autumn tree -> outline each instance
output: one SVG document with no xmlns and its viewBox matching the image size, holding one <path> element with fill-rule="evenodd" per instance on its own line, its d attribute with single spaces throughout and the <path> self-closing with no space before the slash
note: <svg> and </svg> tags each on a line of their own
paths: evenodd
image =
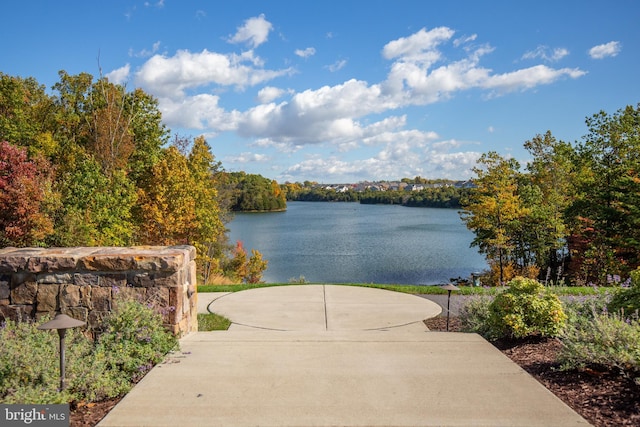
<svg viewBox="0 0 640 427">
<path fill-rule="evenodd" d="M 47 157 L 53 154 L 57 148 L 52 136 L 52 126 L 54 114 L 54 100 L 46 94 L 44 86 L 39 84 L 34 78 L 28 78 L 12 77 L 0 72 L 0 141 L 6 141 L 18 146 L 26 147 L 29 155 L 39 154 Z"/>
<path fill-rule="evenodd" d="M 216 186 L 215 176 L 221 165 L 215 159 L 205 138 L 201 136 L 196 138 L 189 154 L 187 163 L 191 175 L 190 177 L 192 184 L 191 190 L 195 201 L 195 217 L 193 225 L 193 233 L 190 237 L 190 242 L 197 248 L 200 267 L 203 272 L 218 272 L 216 260 L 220 257 L 221 252 L 225 249 L 222 245 L 226 242 L 225 229 L 221 219 L 221 212 L 218 202 L 218 194 Z"/>
<path fill-rule="evenodd" d="M 567 244 L 568 227 L 566 221 L 565 212 L 573 196 L 573 167 L 574 149 L 570 144 L 557 140 L 549 131 L 542 135 L 537 135 L 530 140 L 525 142 L 524 146 L 533 158 L 527 165 L 528 174 L 524 176 L 521 193 L 529 212 L 523 223 L 524 238 L 532 254 L 535 263 L 545 274 L 545 279 L 554 278 L 558 280 L 563 274 L 563 265 L 568 255 Z"/>
<path fill-rule="evenodd" d="M 28 159 L 26 148 L 17 147 L 5 141 L 0 143 L 0 207 L 0 246 L 39 246 L 44 244 L 45 240 L 53 231 L 53 222 L 50 216 L 51 204 L 55 202 L 55 196 L 51 190 L 51 167 L 47 161 L 39 157 Z"/>
<path fill-rule="evenodd" d="M 191 188 L 192 182 L 187 160 L 175 147 L 171 146 L 165 152 L 164 156 L 152 169 L 152 174 L 145 187 L 138 190 L 139 206 L 139 229 L 138 238 L 141 243 L 162 245 L 187 244 L 193 232 L 193 227 L 196 217 L 196 202 L 192 194 Z"/>
<path fill-rule="evenodd" d="M 509 280 L 516 272 L 518 268 L 522 269 L 525 265 L 517 265 L 518 243 L 522 241 L 521 236 L 522 231 L 521 220 L 529 212 L 523 205 L 518 191 L 519 171 L 519 163 L 513 159 L 505 159 L 493 151 L 482 155 L 478 161 L 479 166 L 474 168 L 476 188 L 465 202 L 462 217 L 467 227 L 475 233 L 475 238 L 471 244 L 479 248 L 480 252 L 486 254 L 492 269 L 496 271 L 499 283 Z"/>
</svg>

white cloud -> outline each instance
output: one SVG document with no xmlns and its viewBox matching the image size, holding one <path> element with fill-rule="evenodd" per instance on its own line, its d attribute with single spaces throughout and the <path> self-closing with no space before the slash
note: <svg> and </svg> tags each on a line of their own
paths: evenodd
<svg viewBox="0 0 640 427">
<path fill-rule="evenodd" d="M 217 132 L 224 131 L 231 131 L 236 130 L 239 113 L 235 111 L 228 112 L 218 105 L 219 97 L 211 94 L 200 94 L 198 95 L 176 100 L 168 98 L 160 98 L 160 107 L 164 121 L 178 127 L 197 130 L 213 129 Z"/>
<path fill-rule="evenodd" d="M 225 161 L 233 163 L 244 163 L 242 164 L 251 163 L 264 163 L 270 161 L 270 157 L 269 156 L 257 153 L 243 152 L 236 156 L 229 156 L 225 157 Z"/>
<path fill-rule="evenodd" d="M 393 59 L 399 57 L 415 60 L 426 56 L 428 60 L 432 60 L 430 53 L 435 52 L 435 48 L 440 44 L 450 39 L 453 35 L 454 31 L 446 27 L 438 27 L 428 31 L 424 27 L 416 33 L 408 37 L 403 37 L 386 44 L 383 49 L 383 56 L 387 59 Z M 438 53 L 437 58 L 441 57 Z"/>
<path fill-rule="evenodd" d="M 129 56 L 131 57 L 135 57 L 144 58 L 149 57 L 158 52 L 161 45 L 161 41 L 158 41 L 153 44 L 151 49 L 142 49 L 141 51 L 135 52 L 131 49 L 129 51 Z"/>
<path fill-rule="evenodd" d="M 335 72 L 345 67 L 347 63 L 347 60 L 342 59 L 344 60 L 339 60 L 332 64 L 326 67 L 330 72 Z"/>
<path fill-rule="evenodd" d="M 541 59 L 548 62 L 555 62 L 570 54 L 568 50 L 564 48 L 557 48 L 551 49 L 550 47 L 541 45 L 536 48 L 535 50 L 527 52 L 522 56 L 522 59 Z"/>
<path fill-rule="evenodd" d="M 297 153 L 310 144 L 330 149 L 335 153 L 331 159 L 308 158 L 286 170 L 283 176 L 306 179 L 314 176 L 332 175 L 334 181 L 375 176 L 385 180 L 414 175 L 459 178 L 467 178 L 479 154 L 474 151 L 462 151 L 457 140 L 437 141 L 439 136 L 433 131 L 407 128 L 407 117 L 391 111 L 410 106 L 421 106 L 447 99 L 467 90 L 476 89 L 493 96 L 554 83 L 560 79 L 581 77 L 585 72 L 577 68 L 556 69 L 543 64 L 498 73 L 480 64 L 483 58 L 493 52 L 493 46 L 476 43 L 477 35 L 453 39 L 455 32 L 445 26 L 429 30 L 424 28 L 413 34 L 389 42 L 382 48 L 382 55 L 390 61 L 388 75 L 380 82 L 371 83 L 354 78 L 339 84 L 307 89 L 296 93 L 269 85 L 262 87 L 257 93 L 255 105 L 242 111 L 228 111 L 221 104 L 220 96 L 212 93 L 216 88 L 229 86 L 239 89 L 264 84 L 278 77 L 293 74 L 293 69 L 270 70 L 264 68 L 264 61 L 250 50 L 239 53 L 193 52 L 182 50 L 171 56 L 155 54 L 144 63 L 135 74 L 137 84 L 159 98 L 163 118 L 168 125 L 214 133 L 231 131 L 249 140 L 253 150 L 228 159 L 238 163 L 263 161 L 269 157 L 259 152 L 269 149 L 284 153 Z M 255 47 L 267 40 L 272 25 L 262 16 L 246 20 L 229 42 L 248 43 Z M 557 60 L 569 54 L 566 50 L 541 47 L 525 55 L 527 59 Z M 337 156 L 349 151 L 351 158 L 360 149 L 377 147 L 378 152 L 364 159 L 347 161 Z M 313 48 L 295 51 L 302 58 L 314 53 Z M 347 63 L 343 59 L 332 66 L 337 70 Z M 445 44 L 458 50 L 443 54 Z M 127 75 L 131 70 L 123 69 L 112 76 Z"/>
<path fill-rule="evenodd" d="M 268 86 L 259 90 L 257 97 L 257 101 L 261 104 L 265 104 L 279 98 L 285 94 L 291 92 L 286 90 L 275 87 Z"/>
<path fill-rule="evenodd" d="M 152 93 L 158 96 L 176 98 L 180 98 L 184 96 L 187 89 L 205 86 L 212 84 L 242 88 L 262 83 L 280 76 L 292 73 L 292 69 L 276 70 L 268 70 L 244 64 L 242 60 L 248 60 L 254 64 L 257 60 L 251 55 L 225 55 L 205 50 L 195 53 L 180 49 L 174 56 L 155 55 L 145 62 L 135 75 L 137 84 L 147 89 Z"/>
<path fill-rule="evenodd" d="M 453 43 L 454 47 L 458 47 L 459 46 L 476 40 L 477 38 L 477 34 L 474 34 L 470 36 L 461 37 L 454 40 Z"/>
<path fill-rule="evenodd" d="M 577 68 L 572 69 L 568 68 L 556 69 L 550 68 L 544 65 L 538 65 L 533 67 L 522 69 L 507 73 L 497 75 L 489 76 L 481 83 L 481 87 L 485 88 L 494 89 L 501 93 L 527 89 L 546 84 L 552 83 L 563 77 L 578 78 L 587 73 Z"/>
<path fill-rule="evenodd" d="M 269 33 L 273 27 L 271 23 L 265 19 L 264 13 L 259 16 L 247 19 L 241 27 L 238 27 L 236 34 L 229 37 L 228 41 L 233 44 L 244 43 L 248 44 L 253 48 L 255 48 L 267 41 Z"/>
<path fill-rule="evenodd" d="M 307 58 L 314 55 L 316 52 L 315 48 L 311 47 L 308 47 L 304 49 L 296 49 L 294 53 L 298 56 L 303 58 Z"/>
<path fill-rule="evenodd" d="M 120 68 L 114 70 L 106 74 L 106 76 L 111 83 L 118 84 L 123 84 L 127 82 L 129 77 L 130 71 L 130 64 L 126 64 L 126 65 Z"/>
<path fill-rule="evenodd" d="M 402 139 L 400 135 L 396 135 L 394 141 L 387 144 L 383 149 L 373 156 L 366 158 L 354 160 L 346 160 L 337 156 L 323 158 L 316 156 L 303 160 L 287 168 L 279 178 L 283 180 L 298 181 L 308 179 L 324 182 L 354 182 L 370 179 L 391 180 L 400 178 L 418 176 L 457 179 L 466 179 L 473 175 L 471 170 L 482 153 L 471 151 L 448 152 L 444 149 L 448 146 L 455 148 L 445 141 L 442 145 L 433 144 L 430 149 L 428 144 L 415 145 L 412 141 Z"/>
<path fill-rule="evenodd" d="M 591 48 L 588 53 L 592 59 L 602 59 L 608 57 L 613 57 L 617 56 L 620 52 L 622 48 L 621 43 L 617 41 L 612 41 L 605 44 L 598 45 Z"/>
</svg>

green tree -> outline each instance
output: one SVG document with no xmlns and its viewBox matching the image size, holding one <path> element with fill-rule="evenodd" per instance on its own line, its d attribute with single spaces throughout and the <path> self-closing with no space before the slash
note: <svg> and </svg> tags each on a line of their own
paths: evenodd
<svg viewBox="0 0 640 427">
<path fill-rule="evenodd" d="M 513 159 L 505 159 L 493 151 L 482 155 L 478 162 L 480 166 L 474 168 L 476 188 L 465 202 L 462 217 L 468 228 L 474 232 L 476 236 L 471 245 L 479 247 L 480 251 L 486 255 L 491 266 L 496 269 L 499 283 L 503 283 L 515 273 L 517 248 L 516 243 L 522 240 L 520 236 L 522 232 L 521 220 L 529 212 L 524 206 L 518 193 L 519 163 Z"/>
<path fill-rule="evenodd" d="M 56 234 L 52 243 L 63 246 L 120 246 L 133 244 L 134 221 L 132 211 L 137 200 L 135 188 L 123 171 L 114 171 L 109 175 L 105 174 L 101 166 L 90 154 L 75 154 L 76 161 L 72 168 L 68 167 L 64 174 L 59 177 L 58 187 L 62 196 L 62 206 L 56 226 Z"/>
<path fill-rule="evenodd" d="M 9 76 L 0 72 L 0 141 L 6 141 L 19 146 L 28 147 L 29 155 L 41 154 L 47 156 L 55 151 L 50 132 L 52 123 L 53 101 L 46 93 L 44 86 L 39 84 L 34 78 L 22 78 Z"/>
<path fill-rule="evenodd" d="M 636 108 L 629 106 L 610 115 L 602 111 L 585 120 L 589 131 L 584 140 L 577 148 L 576 167 L 577 171 L 576 184 L 577 194 L 568 211 L 572 228 L 572 255 L 580 259 L 582 280 L 595 280 L 604 284 L 607 273 L 625 276 L 640 265 L 640 103 Z"/>
<path fill-rule="evenodd" d="M 525 220 L 524 231 L 525 235 L 524 239 L 534 256 L 535 262 L 542 270 L 546 271 L 549 279 L 552 268 L 556 270 L 556 278 L 560 276 L 563 263 L 567 255 L 567 240 L 568 228 L 566 224 L 565 212 L 573 196 L 573 168 L 574 148 L 569 144 L 558 140 L 548 131 L 543 135 L 537 135 L 532 139 L 525 142 L 524 146 L 533 157 L 527 166 L 529 173 L 525 178 L 526 182 L 521 193 L 530 212 Z"/>
</svg>

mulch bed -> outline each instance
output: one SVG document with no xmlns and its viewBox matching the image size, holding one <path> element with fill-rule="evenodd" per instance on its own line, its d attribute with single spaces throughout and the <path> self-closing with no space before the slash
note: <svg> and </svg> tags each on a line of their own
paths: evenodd
<svg viewBox="0 0 640 427">
<path fill-rule="evenodd" d="M 579 371 L 560 371 L 556 358 L 562 344 L 558 339 L 537 337 L 520 340 L 504 340 L 493 342 L 494 346 L 515 362 L 590 423 L 597 427 L 630 426 L 640 426 L 640 387 L 633 380 L 622 375 L 618 372 L 589 370 Z M 435 331 L 446 331 L 446 318 L 438 317 L 424 321 L 428 328 Z M 454 318 L 450 318 L 449 331 L 454 332 L 460 330 L 460 322 Z"/>
<path fill-rule="evenodd" d="M 596 427 L 640 426 L 640 387 L 633 380 L 623 376 L 616 372 L 587 370 L 583 371 L 561 371 L 555 358 L 562 344 L 557 339 L 539 338 L 533 338 L 522 340 L 505 340 L 494 342 L 495 346 L 588 421 Z M 94 427 L 121 399 L 113 399 L 107 401 L 72 407 L 70 425 L 74 427 Z M 446 331 L 446 317 L 437 317 L 424 321 L 428 328 L 434 331 Z M 455 318 L 450 318 L 449 331 L 455 332 L 460 330 L 460 322 Z"/>
</svg>

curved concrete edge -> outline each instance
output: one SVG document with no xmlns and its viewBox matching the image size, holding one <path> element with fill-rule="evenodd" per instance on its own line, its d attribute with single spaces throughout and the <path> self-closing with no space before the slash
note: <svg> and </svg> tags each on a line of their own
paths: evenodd
<svg viewBox="0 0 640 427">
<path fill-rule="evenodd" d="M 215 298 L 206 305 L 207 311 L 225 316 L 233 323 L 232 329 L 237 330 L 251 328 L 266 330 L 382 330 L 394 328 L 426 329 L 422 321 L 428 318 L 437 316 L 443 310 L 438 304 L 414 295 L 374 288 L 340 285 L 290 285 L 285 286 L 258 288 L 227 294 L 207 294 L 207 299 Z"/>
</svg>

